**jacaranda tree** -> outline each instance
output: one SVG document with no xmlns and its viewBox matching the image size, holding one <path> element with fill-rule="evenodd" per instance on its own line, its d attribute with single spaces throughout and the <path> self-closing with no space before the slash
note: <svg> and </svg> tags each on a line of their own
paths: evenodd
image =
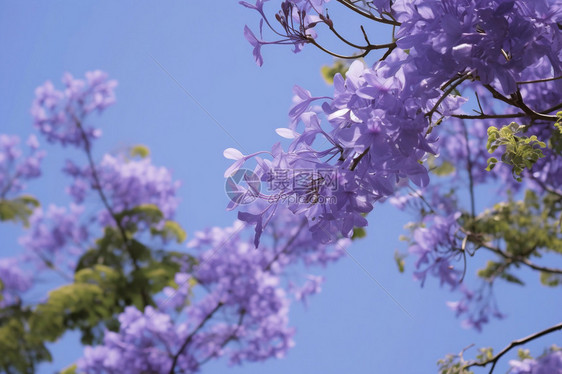
<svg viewBox="0 0 562 374">
<path fill-rule="evenodd" d="M 243 29 L 258 65 L 263 64 L 262 47 L 270 44 L 291 45 L 295 53 L 310 45 L 337 58 L 333 66 L 322 68 L 327 81 L 333 84 L 333 96 L 316 96 L 297 85 L 287 127 L 276 131 L 288 143 L 246 155 L 231 147 L 223 155 L 235 162 L 225 173 L 230 210 L 237 209 L 239 219 L 229 228 L 210 228 L 194 234 L 185 251 L 186 233 L 174 217 L 178 184 L 167 169 L 152 164 L 148 147 L 139 145 L 95 160 L 91 149 L 102 132 L 95 126 L 96 115 L 114 103 L 116 82 L 100 71 L 88 72 L 83 80 L 64 74 L 62 90 L 48 82 L 37 88 L 32 110 L 35 127 L 45 141 L 81 151 L 82 159 L 67 160 L 63 170 L 70 181 L 67 190 L 74 203 L 67 207 L 43 204 L 25 193 L 25 182 L 41 175 L 41 161 L 45 156 L 35 135 L 29 136 L 24 153 L 18 137 L 0 134 L 0 220 L 17 222 L 26 228 L 20 257 L 0 259 L 0 368 L 7 373 L 32 373 L 40 362 L 52 359 L 45 343 L 56 341 L 68 330 L 79 330 L 85 348 L 83 357 L 64 373 L 188 373 L 202 371 L 205 363 L 225 356 L 233 365 L 282 357 L 293 344 L 294 331 L 288 323 L 290 300 L 305 301 L 320 290 L 323 278 L 294 271 L 304 266 L 324 266 L 343 257 L 352 241 L 366 236 L 369 215 L 377 215 L 376 204 L 389 203 L 412 214 L 413 221 L 407 225 L 407 252 L 395 254 L 399 272 L 414 266 L 413 277 L 423 285 L 431 276 L 456 293 L 459 299 L 448 304 L 466 327 L 481 330 L 493 318 L 504 318 L 493 292 L 496 281 L 520 284 L 519 268 L 533 270 L 547 288 L 562 284 L 562 268 L 554 267 L 562 252 L 562 3 L 558 0 L 335 0 L 241 1 L 241 5 L 258 13 L 259 27 Z M 491 373 L 507 352 L 562 329 L 562 322 L 526 337 L 511 337 L 506 346 L 448 355 L 438 362 L 439 373 L 470 373 L 480 367 Z M 510 373 L 562 373 L 562 350 L 552 345 L 540 355 L 520 348 L 518 360 L 509 361 Z M 32 303 L 26 297 L 39 275 L 59 277 L 62 286 L 50 291 L 43 301 Z M 329 11 L 350 12 L 363 21 L 354 26 L 359 39 L 348 39 Z M 388 26 L 389 41 L 374 45 L 368 31 L 370 22 Z M 480 284 L 465 284 L 465 272 L 469 261 L 478 264 Z M 478 200 L 477 188 L 495 192 L 495 204 L 485 207 Z M 481 257 L 494 258 L 482 264 Z"/>
</svg>

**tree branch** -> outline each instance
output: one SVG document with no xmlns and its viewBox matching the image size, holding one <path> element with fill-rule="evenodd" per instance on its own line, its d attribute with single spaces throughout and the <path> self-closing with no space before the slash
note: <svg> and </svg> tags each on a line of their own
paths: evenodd
<svg viewBox="0 0 562 374">
<path fill-rule="evenodd" d="M 96 169 L 91 150 L 91 146 L 86 133 L 80 121 L 76 117 L 75 120 L 76 125 L 79 130 L 85 145 L 84 147 L 95 184 L 94 189 L 97 190 L 104 206 L 115 222 L 127 252 L 132 260 L 135 271 L 139 271 L 140 267 L 137 259 L 130 245 L 130 241 L 126 234 L 126 232 L 120 220 L 111 206 L 104 192 Z M 145 307 L 153 304 L 150 297 L 144 288 L 141 291 L 141 295 L 143 302 L 143 306 Z"/>
<path fill-rule="evenodd" d="M 425 114 L 426 117 L 430 117 L 429 118 L 431 122 L 432 115 L 436 112 L 439 105 L 444 101 L 446 97 L 450 94 L 463 82 L 471 76 L 469 73 L 468 74 L 464 74 L 460 77 L 453 83 L 449 85 L 449 87 L 438 100 L 433 107 L 429 112 Z"/>
<path fill-rule="evenodd" d="M 504 102 L 509 105 L 514 106 L 519 108 L 532 119 L 539 119 L 554 122 L 557 120 L 556 116 L 549 115 L 542 113 L 537 112 L 528 107 L 523 101 L 522 97 L 520 92 L 518 91 L 509 98 L 508 98 L 502 94 L 489 84 L 483 86 L 491 93 L 493 97 Z"/>
<path fill-rule="evenodd" d="M 450 116 L 452 117 L 462 119 L 491 119 L 512 118 L 518 118 L 525 117 L 528 115 L 524 113 L 515 113 L 513 114 L 484 114 L 474 115 L 458 114 L 454 114 Z"/>
<path fill-rule="evenodd" d="M 192 340 L 196 333 L 205 325 L 208 320 L 212 318 L 215 313 L 224 305 L 222 302 L 219 302 L 205 317 L 191 333 L 187 337 L 182 345 L 178 351 L 173 357 L 173 359 L 169 374 L 173 374 L 178 361 L 179 357 L 183 352 Z"/>
<path fill-rule="evenodd" d="M 397 26 L 399 26 L 402 24 L 400 22 L 393 20 L 389 20 L 381 17 L 377 17 L 372 14 L 371 13 L 357 7 L 350 2 L 346 0 L 337 0 L 337 2 L 343 5 L 351 10 L 356 13 L 362 16 L 372 20 L 376 22 Z"/>
<path fill-rule="evenodd" d="M 562 79 L 562 76 L 561 76 L 556 77 L 543 79 L 524 81 L 520 81 L 516 82 L 517 84 L 522 85 L 529 84 L 546 82 L 553 81 L 560 79 Z"/>
<path fill-rule="evenodd" d="M 523 264 L 532 269 L 548 273 L 555 274 L 562 274 L 562 269 L 547 267 L 535 264 L 528 259 L 523 257 L 517 256 L 512 255 L 496 247 L 491 246 L 483 243 L 476 242 L 477 245 L 499 255 L 504 258 L 514 262 L 512 263 L 519 263 Z"/>
<path fill-rule="evenodd" d="M 548 334 L 562 329 L 562 323 L 560 323 L 541 331 L 523 338 L 513 341 L 496 355 L 493 357 L 491 359 L 479 362 L 472 362 L 462 368 L 467 369 L 471 367 L 476 366 L 484 367 L 491 363 L 492 365 L 489 374 L 492 373 L 499 359 L 509 351 L 515 347 L 521 345 Z"/>
<path fill-rule="evenodd" d="M 246 310 L 242 309 L 239 315 L 239 317 L 238 321 L 234 330 L 221 344 L 219 349 L 220 349 L 224 348 L 227 344 L 235 338 L 243 322 L 243 320 L 246 314 Z M 217 350 L 215 350 L 208 356 L 199 363 L 198 362 L 198 367 L 202 366 L 215 356 Z"/>
</svg>

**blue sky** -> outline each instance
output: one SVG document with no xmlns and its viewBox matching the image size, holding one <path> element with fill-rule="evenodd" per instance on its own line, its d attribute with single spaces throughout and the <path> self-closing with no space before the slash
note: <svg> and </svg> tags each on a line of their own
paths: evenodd
<svg viewBox="0 0 562 374">
<path fill-rule="evenodd" d="M 58 85 L 65 70 L 81 77 L 87 70 L 102 69 L 119 81 L 116 104 L 93 122 L 103 129 L 104 137 L 95 145 L 96 156 L 133 144 L 145 144 L 151 148 L 154 164 L 167 166 L 182 183 L 180 194 L 182 201 L 177 218 L 190 233 L 210 225 L 228 226 L 236 216 L 226 210 L 223 173 L 230 163 L 221 156 L 224 149 L 233 146 L 247 152 L 267 149 L 279 139 L 273 130 L 287 125 L 293 85 L 297 83 L 315 93 L 329 95 L 330 89 L 320 77 L 320 65 L 331 63 L 331 58 L 310 48 L 297 55 L 282 46 L 264 49 L 265 64 L 261 69 L 254 64 L 249 45 L 242 35 L 244 24 L 258 25 L 257 15 L 233 1 L 216 2 L 202 1 L 9 1 L 0 0 L 0 132 L 25 136 L 33 131 L 29 110 L 35 87 L 50 79 Z M 436 373 L 436 360 L 447 353 L 459 351 L 470 344 L 502 348 L 507 342 L 558 322 L 562 304 L 559 291 L 541 288 L 536 276 L 525 276 L 527 287 L 497 284 L 498 303 L 509 318 L 491 324 L 480 334 L 462 329 L 444 302 L 458 297 L 430 281 L 423 290 L 411 278 L 412 262 L 407 263 L 406 274 L 399 274 L 393 260 L 394 250 L 404 246 L 397 240 L 408 217 L 396 212 L 391 206 L 377 206 L 369 216 L 368 238 L 354 244 L 350 252 L 372 276 L 386 288 L 414 318 L 404 313 L 364 271 L 349 258 L 327 269 L 315 271 L 327 278 L 322 293 L 311 300 L 308 309 L 295 303 L 291 312 L 291 324 L 297 328 L 296 345 L 285 359 L 227 369 L 224 362 L 210 363 L 202 373 L 343 373 Z M 30 185 L 30 191 L 45 203 L 66 204 L 68 200 L 64 192 L 66 181 L 58 173 L 66 157 L 84 161 L 78 153 L 46 145 L 48 156 L 44 164 L 45 177 Z M 81 353 L 76 334 L 71 333 L 53 347 L 55 362 L 40 366 L 38 373 L 51 373 L 72 363 Z M 11 225 L 1 225 L 1 257 L 19 252 L 17 238 L 20 232 Z M 535 345 L 535 354 L 551 343 L 562 343 L 554 334 Z M 468 282 L 483 260 L 478 256 L 468 267 Z M 481 205 L 489 204 L 491 198 L 488 193 L 477 197 Z M 388 30 L 376 30 L 378 38 L 384 38 Z M 505 371 L 506 358 L 496 372 Z"/>
</svg>

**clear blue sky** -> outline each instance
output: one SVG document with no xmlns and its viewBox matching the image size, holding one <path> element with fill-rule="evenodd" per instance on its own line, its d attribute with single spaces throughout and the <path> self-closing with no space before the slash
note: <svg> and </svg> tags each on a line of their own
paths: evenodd
<svg viewBox="0 0 562 374">
<path fill-rule="evenodd" d="M 222 150 L 240 143 L 247 152 L 268 149 L 278 138 L 273 129 L 286 126 L 292 86 L 296 83 L 318 94 L 331 93 L 319 74 L 320 65 L 330 63 L 330 57 L 308 48 L 296 56 L 288 48 L 271 47 L 264 50 L 265 66 L 259 69 L 252 60 L 251 48 L 242 35 L 244 24 L 257 25 L 257 15 L 233 1 L 59 1 L 0 1 L 0 133 L 26 135 L 33 131 L 29 110 L 35 87 L 48 79 L 59 84 L 62 73 L 68 71 L 79 77 L 87 70 L 102 69 L 119 81 L 116 104 L 97 120 L 105 135 L 95 148 L 96 155 L 128 145 L 142 143 L 151 147 L 154 163 L 172 168 L 176 178 L 182 181 L 178 219 L 190 233 L 210 225 L 228 226 L 236 216 L 226 211 L 223 172 L 230 163 L 222 157 Z M 369 217 L 368 237 L 352 246 L 351 253 L 415 318 L 411 319 L 349 258 L 319 273 L 328 278 L 321 294 L 312 299 L 308 309 L 295 304 L 291 312 L 291 324 L 297 328 L 296 345 L 285 359 L 227 369 L 224 362 L 211 363 L 203 369 L 203 373 L 358 373 L 431 373 L 436 371 L 435 361 L 449 352 L 457 352 L 472 343 L 501 348 L 509 341 L 559 322 L 562 309 L 560 290 L 543 289 L 534 275 L 525 287 L 498 284 L 497 292 L 500 309 L 508 314 L 507 320 L 492 323 L 482 334 L 460 329 L 459 322 L 445 306 L 445 301 L 458 298 L 429 281 L 423 290 L 411 278 L 412 262 L 408 263 L 406 274 L 399 274 L 393 260 L 394 250 L 402 245 L 397 241 L 407 217 L 395 212 L 391 206 L 378 206 Z M 45 203 L 65 204 L 64 181 L 59 172 L 65 157 L 82 157 L 76 153 L 48 146 L 44 179 L 30 185 L 30 190 Z M 38 373 L 50 373 L 71 363 L 82 354 L 75 334 L 69 334 L 53 348 L 55 363 L 40 366 Z M 0 227 L 1 257 L 18 253 L 17 236 L 21 233 L 8 224 Z M 233 136 L 233 140 L 154 62 L 153 57 Z M 560 334 L 542 339 L 535 348 L 562 342 Z M 469 282 L 477 267 L 474 261 L 468 266 Z M 489 204 L 490 195 L 480 195 L 480 204 Z M 496 372 L 505 371 L 506 358 Z"/>
</svg>

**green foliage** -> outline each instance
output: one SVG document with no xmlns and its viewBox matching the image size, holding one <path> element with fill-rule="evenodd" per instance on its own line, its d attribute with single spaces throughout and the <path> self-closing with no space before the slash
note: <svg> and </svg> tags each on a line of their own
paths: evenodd
<svg viewBox="0 0 562 374">
<path fill-rule="evenodd" d="M 559 130 L 560 133 L 562 133 L 562 111 L 561 111 L 557 113 L 557 122 L 555 124 L 555 128 Z"/>
<path fill-rule="evenodd" d="M 162 228 L 151 228 L 151 234 L 154 236 L 160 236 L 166 241 L 174 239 L 178 244 L 182 243 L 186 240 L 187 236 L 186 231 L 182 228 L 180 224 L 174 221 L 167 220 L 164 224 Z"/>
<path fill-rule="evenodd" d="M 559 229 L 559 220 L 557 216 L 561 210 L 560 203 L 555 203 L 553 199 L 558 200 L 562 198 L 549 194 L 541 199 L 533 191 L 527 190 L 523 200 L 515 201 L 511 197 L 505 202 L 496 205 L 479 216 L 471 223 L 474 233 L 470 240 L 478 245 L 486 243 L 502 243 L 505 255 L 494 261 L 489 261 L 485 267 L 478 272 L 479 276 L 490 281 L 498 277 L 512 283 L 523 284 L 521 280 L 508 271 L 513 266 L 518 267 L 525 261 L 534 257 L 541 257 L 544 252 L 562 253 L 562 240 Z M 543 284 L 556 287 L 560 282 L 560 276 L 542 273 L 540 278 Z"/>
<path fill-rule="evenodd" d="M 325 65 L 321 67 L 321 74 L 323 78 L 327 84 L 332 85 L 334 77 L 339 72 L 345 79 L 345 75 L 350 65 L 344 61 L 340 60 L 336 60 L 333 65 L 329 66 L 330 65 Z"/>
<path fill-rule="evenodd" d="M 77 374 L 77 366 L 78 365 L 74 364 L 72 365 L 71 365 L 66 368 L 62 369 L 59 373 L 60 374 Z"/>
<path fill-rule="evenodd" d="M 479 353 L 476 357 L 477 361 L 480 362 L 485 362 L 491 360 L 493 357 L 493 349 L 489 347 L 485 347 L 483 348 L 479 348 Z"/>
<path fill-rule="evenodd" d="M 550 202 L 552 196 L 547 196 L 541 200 L 533 191 L 527 190 L 523 201 L 514 201 L 511 197 L 505 202 L 497 204 L 490 210 L 485 211 L 476 221 L 476 232 L 486 235 L 488 241 L 496 239 L 503 239 L 508 254 L 519 256 L 540 255 L 534 250 L 542 248 L 562 254 L 562 242 L 559 232 L 559 222 L 556 217 L 560 208 Z"/>
<path fill-rule="evenodd" d="M 50 292 L 47 301 L 37 306 L 30 318 L 31 331 L 40 338 L 49 341 L 55 341 L 68 329 L 80 329 L 82 333 L 82 342 L 90 345 L 94 340 L 94 328 L 105 320 L 109 319 L 123 309 L 117 304 L 116 291 L 118 286 L 122 281 L 119 273 L 104 265 L 95 265 L 94 267 L 80 270 L 75 275 L 74 283 L 62 286 Z"/>
<path fill-rule="evenodd" d="M 509 282 L 514 283 L 521 285 L 525 284 L 517 277 L 512 274 L 507 272 L 506 269 L 508 265 L 506 263 L 502 262 L 488 261 L 485 267 L 478 270 L 478 276 L 490 282 L 492 282 L 497 276 Z"/>
<path fill-rule="evenodd" d="M 555 128 L 549 140 L 549 146 L 553 151 L 557 153 L 557 155 L 562 155 L 562 112 L 558 112 L 557 115 L 558 119 L 554 126 Z"/>
<path fill-rule="evenodd" d="M 524 349 L 520 348 L 519 350 L 518 348 L 518 356 L 519 360 L 531 359 L 533 358 L 530 354 L 530 353 L 529 349 Z"/>
<path fill-rule="evenodd" d="M 116 214 L 116 219 L 130 231 L 134 232 L 138 231 L 138 224 L 144 224 L 151 226 L 160 223 L 164 218 L 163 214 L 156 205 L 150 204 L 143 204 Z"/>
<path fill-rule="evenodd" d="M 545 272 L 541 272 L 540 275 L 540 280 L 543 285 L 551 287 L 555 287 L 561 284 L 562 282 L 562 276 L 558 274 L 553 274 Z"/>
<path fill-rule="evenodd" d="M 353 229 L 353 233 L 351 239 L 354 240 L 358 239 L 365 238 L 367 234 L 365 229 L 362 227 L 357 227 Z"/>
<path fill-rule="evenodd" d="M 188 269 L 196 264 L 195 259 L 188 254 L 176 251 L 170 251 L 159 249 L 151 249 L 133 238 L 127 244 L 129 251 L 125 250 L 125 246 L 117 230 L 112 228 L 106 228 L 104 237 L 97 241 L 97 246 L 89 250 L 80 258 L 77 268 L 80 271 L 100 264 L 109 267 L 120 275 L 116 284 L 115 295 L 116 303 L 121 306 L 133 305 L 140 309 L 144 309 L 147 296 L 152 304 L 151 296 L 159 292 L 166 286 L 173 286 L 174 275 L 178 272 L 183 263 Z M 130 268 L 131 254 L 135 259 L 136 267 Z"/>
<path fill-rule="evenodd" d="M 503 127 L 499 130 L 493 126 L 489 127 L 487 131 L 488 137 L 487 148 L 489 153 L 496 151 L 500 146 L 504 147 L 504 151 L 501 157 L 501 161 L 506 164 L 511 166 L 513 176 L 517 181 L 521 181 L 521 174 L 525 168 L 530 169 L 540 158 L 544 157 L 541 148 L 545 148 L 546 144 L 538 139 L 534 134 L 530 137 L 516 135 L 523 131 L 525 127 L 513 122 L 509 125 Z M 498 162 L 497 158 L 493 157 L 488 159 L 488 165 L 486 170 L 491 171 Z"/>
<path fill-rule="evenodd" d="M 28 195 L 23 195 L 21 196 L 10 200 L 6 199 L 0 199 L 0 221 L 10 221 L 21 222 L 26 228 L 29 224 L 29 218 L 35 208 L 39 206 L 39 202 L 33 197 Z"/>
<path fill-rule="evenodd" d="M 427 160 L 428 168 L 432 173 L 438 176 L 446 176 L 452 174 L 456 170 L 453 164 L 447 161 L 437 162 L 440 160 L 433 155 L 429 155 Z"/>
<path fill-rule="evenodd" d="M 462 355 L 464 353 L 462 352 L 457 355 L 453 354 L 449 354 L 445 356 L 445 358 L 438 360 L 437 364 L 439 374 L 474 374 L 474 372 L 466 369 L 465 368 L 467 364 Z"/>
<path fill-rule="evenodd" d="M 29 330 L 28 322 L 30 311 L 20 309 L 18 305 L 13 307 L 5 308 L 0 310 L 0 371 L 10 373 L 33 374 L 35 371 L 35 364 L 44 361 L 51 361 L 52 358 L 44 343 L 43 339 Z"/>
<path fill-rule="evenodd" d="M 146 146 L 141 144 L 133 146 L 129 150 L 129 155 L 132 157 L 136 157 L 145 158 L 149 156 L 150 154 L 150 149 Z"/>
<path fill-rule="evenodd" d="M 405 271 L 405 260 L 404 260 L 406 256 L 407 255 L 400 253 L 397 249 L 394 254 L 394 259 L 398 268 L 399 272 L 402 273 Z"/>
</svg>

